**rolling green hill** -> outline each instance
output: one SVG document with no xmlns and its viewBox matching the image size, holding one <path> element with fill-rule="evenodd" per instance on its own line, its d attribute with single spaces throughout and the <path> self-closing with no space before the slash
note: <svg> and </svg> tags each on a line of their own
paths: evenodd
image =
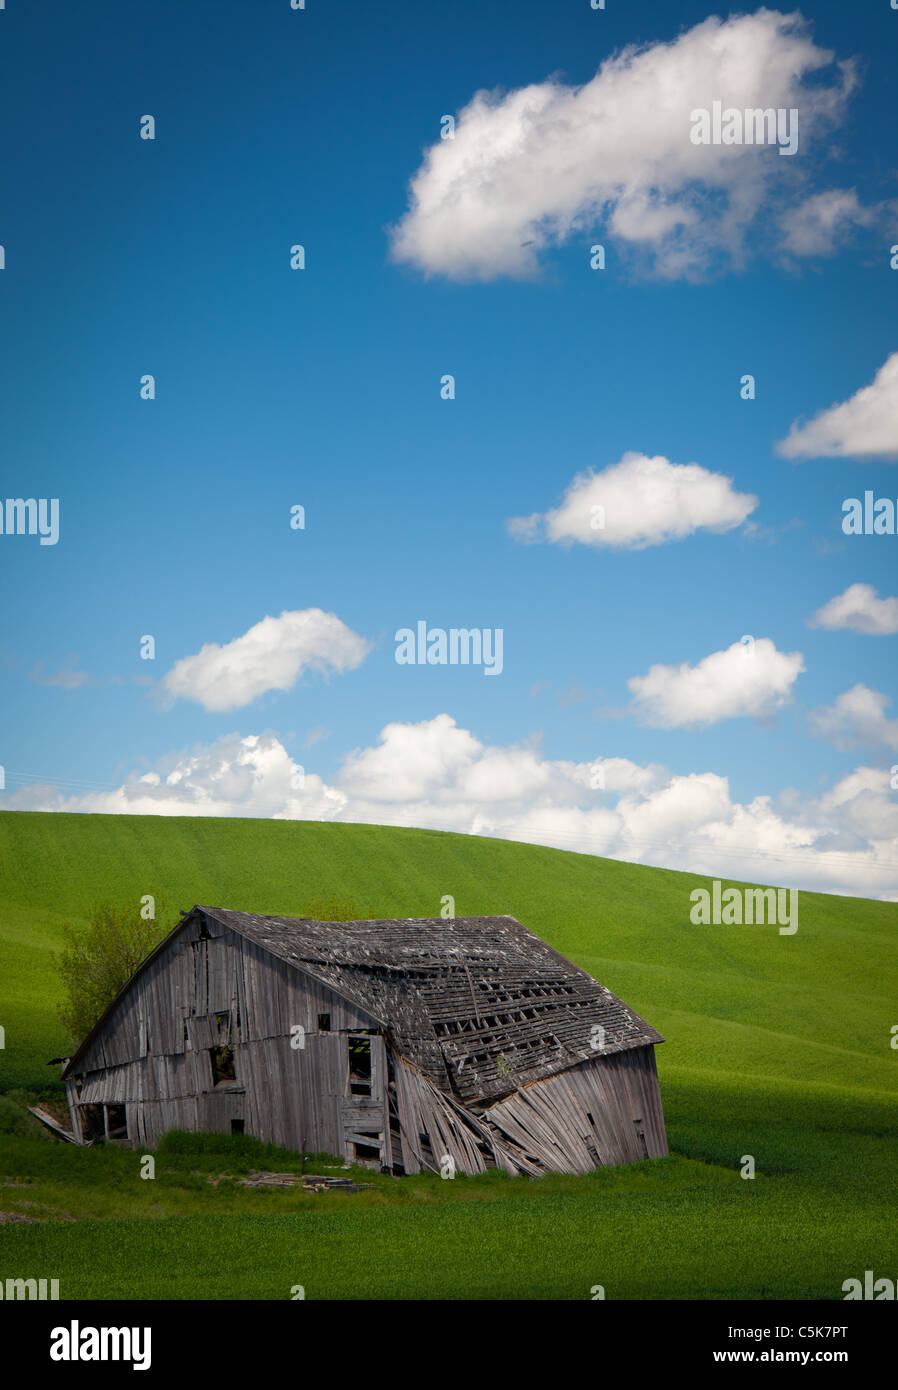
<svg viewBox="0 0 898 1390">
<path fill-rule="evenodd" d="M 535 1200 L 519 1217 L 559 1270 L 534 1274 L 500 1256 L 520 1244 L 502 1227 L 523 1191 L 514 1184 L 486 1183 L 477 1201 L 442 1201 L 439 1181 L 417 1211 L 406 1197 L 394 1233 L 407 1274 L 390 1296 L 410 1296 L 419 1270 L 422 1297 L 466 1297 L 454 1281 L 465 1250 L 492 1250 L 471 1274 L 480 1296 L 589 1297 L 579 1282 L 600 1277 L 570 1232 L 602 1226 L 605 1253 L 628 1296 L 750 1297 L 783 1296 L 839 1297 L 843 1279 L 892 1259 L 898 1060 L 890 1029 L 898 1022 L 897 905 L 801 893 L 797 933 L 781 936 L 776 926 L 695 926 L 690 921 L 690 891 L 711 881 L 697 876 L 509 842 L 420 830 L 305 822 L 5 813 L 0 814 L 0 1019 L 7 1041 L 0 1055 L 0 1090 L 46 1088 L 56 1074 L 45 1062 L 68 1047 L 54 1015 L 58 988 L 51 964 L 66 923 L 83 924 L 91 905 L 105 898 L 127 903 L 153 893 L 171 917 L 198 902 L 279 915 L 301 914 L 305 903 L 334 894 L 383 916 L 437 916 L 444 895 L 454 896 L 456 914 L 510 913 L 618 994 L 668 1038 L 656 1053 L 673 1158 L 642 1169 L 639 1175 L 546 1181 L 544 1219 Z M 253 1284 L 253 1224 L 282 1217 L 224 1216 L 210 1201 L 188 1216 L 161 1182 L 151 1209 L 117 1225 L 124 1263 L 144 1247 L 145 1217 L 164 1216 L 166 1250 L 183 1234 L 185 1252 L 203 1244 L 191 1221 L 241 1221 L 234 1259 L 244 1259 L 249 1291 L 218 1292 L 221 1297 L 275 1296 L 279 1278 L 296 1283 L 287 1266 Z M 66 1164 L 77 1164 L 82 1186 L 96 1156 L 42 1143 L 9 1135 L 0 1148 L 0 1173 L 54 1167 L 44 1199 L 50 1214 L 65 1205 Z M 3 1238 L 36 1250 L 53 1241 L 58 1265 L 80 1280 L 79 1223 L 52 1221 L 0 1226 Z M 331 1208 L 317 1198 L 316 1215 L 327 1213 L 340 1240 L 382 1240 L 392 1198 L 384 1194 L 376 1213 L 360 1203 Z M 313 1238 L 317 1220 L 298 1217 L 308 1255 L 333 1297 L 368 1297 L 364 1274 L 351 1263 L 329 1283 Z M 446 1210 L 446 1230 L 445 1277 L 424 1272 L 435 1220 Z M 68 1201 L 67 1215 L 125 1215 L 88 1197 Z M 123 1288 L 113 1272 L 106 1284 L 80 1284 L 87 1296 L 112 1296 Z M 747 1153 L 756 1160 L 758 1179 L 741 1181 L 738 1167 Z M 783 1241 L 801 1241 L 801 1254 L 782 1255 Z M 191 1296 L 189 1268 L 174 1296 Z M 608 1217 L 618 1234 L 608 1247 Z"/>
</svg>

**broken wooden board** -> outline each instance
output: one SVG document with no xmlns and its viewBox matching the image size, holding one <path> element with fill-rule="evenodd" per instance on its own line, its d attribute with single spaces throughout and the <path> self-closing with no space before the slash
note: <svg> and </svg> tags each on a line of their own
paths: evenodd
<svg viewBox="0 0 898 1390">
<path fill-rule="evenodd" d="M 79 1145 L 78 1141 L 72 1132 L 66 1130 L 47 1112 L 38 1106 L 28 1108 L 30 1113 L 57 1136 L 69 1143 Z M 80 1146 L 90 1146 L 84 1144 Z"/>
<path fill-rule="evenodd" d="M 357 1183 L 349 1178 L 335 1178 L 319 1175 L 280 1173 L 262 1171 L 253 1173 L 245 1178 L 238 1179 L 239 1185 L 255 1188 L 264 1187 L 271 1187 L 283 1189 L 299 1186 L 305 1191 L 312 1191 L 316 1192 L 328 1190 L 354 1191 L 375 1185 L 370 1183 Z"/>
</svg>

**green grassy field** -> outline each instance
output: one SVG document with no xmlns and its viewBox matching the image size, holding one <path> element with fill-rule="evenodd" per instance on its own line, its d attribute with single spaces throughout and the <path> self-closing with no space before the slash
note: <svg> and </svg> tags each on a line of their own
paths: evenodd
<svg viewBox="0 0 898 1390">
<path fill-rule="evenodd" d="M 841 1298 L 842 1281 L 871 1269 L 893 1278 L 898 1113 L 891 1028 L 898 1020 L 895 905 L 801 893 L 796 935 L 782 937 L 775 926 L 693 926 L 689 892 L 710 882 L 695 876 L 496 840 L 403 829 L 297 822 L 0 814 L 0 1020 L 7 1044 L 0 1052 L 0 1090 L 17 1093 L 0 1106 L 0 1211 L 32 1219 L 0 1222 L 0 1274 L 60 1276 L 69 1297 L 284 1298 L 300 1283 L 309 1298 L 588 1298 L 595 1283 L 611 1298 Z M 66 923 L 82 924 L 91 905 L 104 898 L 135 902 L 149 892 L 176 912 L 198 902 L 288 916 L 316 897 L 348 896 L 383 916 L 437 915 L 443 895 L 454 895 L 457 914 L 511 913 L 621 996 L 669 1039 L 656 1050 L 672 1157 L 583 1177 L 376 1180 L 370 1192 L 309 1196 L 241 1188 L 235 1177 L 268 1161 L 237 1141 L 160 1151 L 154 1181 L 139 1179 L 139 1156 L 121 1150 L 78 1150 L 47 1139 L 22 1114 L 21 1099 L 56 1083 L 45 1062 L 68 1047 L 54 1014 L 59 989 L 51 965 Z M 757 1178 L 740 1178 L 742 1155 L 754 1156 Z M 282 1153 L 278 1167 L 299 1162 Z"/>
</svg>

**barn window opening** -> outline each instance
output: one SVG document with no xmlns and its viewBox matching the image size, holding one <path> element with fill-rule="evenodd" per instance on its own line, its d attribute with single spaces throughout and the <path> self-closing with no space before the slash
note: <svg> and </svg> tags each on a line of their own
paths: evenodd
<svg viewBox="0 0 898 1390">
<path fill-rule="evenodd" d="M 326 1032 L 330 1031 L 330 1013 L 320 1013 L 318 1016 L 318 1032 Z"/>
<path fill-rule="evenodd" d="M 230 1015 L 227 1011 L 215 1012 L 216 1029 L 219 1037 L 228 1035 L 229 1031 Z"/>
<path fill-rule="evenodd" d="M 230 1123 L 231 1133 L 232 1135 L 239 1134 L 244 1134 L 245 1130 L 245 1121 L 241 1118 L 232 1118 Z"/>
<path fill-rule="evenodd" d="M 370 1096 L 372 1091 L 371 1045 L 369 1036 L 350 1035 L 348 1039 L 350 1095 Z"/>
<path fill-rule="evenodd" d="M 206 921 L 204 917 L 201 923 L 198 940 L 210 940 L 210 935 Z"/>
<path fill-rule="evenodd" d="M 126 1109 L 124 1105 L 106 1105 L 106 1138 L 111 1139 L 125 1137 L 127 1132 Z"/>
<path fill-rule="evenodd" d="M 233 1049 L 229 1046 L 215 1047 L 209 1049 L 213 1078 L 213 1085 L 217 1086 L 223 1084 L 236 1081 L 234 1064 Z"/>
<path fill-rule="evenodd" d="M 379 1146 L 375 1146 L 359 1143 L 355 1143 L 355 1157 L 358 1161 L 365 1162 L 375 1161 L 380 1159 L 381 1151 Z"/>
</svg>

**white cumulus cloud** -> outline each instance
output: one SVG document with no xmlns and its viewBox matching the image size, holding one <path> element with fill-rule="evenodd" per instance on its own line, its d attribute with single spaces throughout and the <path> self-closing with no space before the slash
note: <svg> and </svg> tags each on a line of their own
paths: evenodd
<svg viewBox="0 0 898 1390">
<path fill-rule="evenodd" d="M 728 649 L 710 654 L 695 665 L 653 665 L 646 675 L 631 678 L 628 683 L 633 696 L 632 708 L 643 722 L 652 726 L 666 728 L 708 725 L 736 717 L 766 718 L 791 700 L 793 683 L 805 668 L 802 653 L 781 653 L 767 637 L 732 644 Z"/>
<path fill-rule="evenodd" d="M 792 794 L 777 801 L 763 794 L 744 804 L 732 800 L 727 778 L 711 771 L 677 775 L 655 762 L 644 767 L 619 756 L 578 762 L 545 758 L 537 742 L 492 747 L 444 714 L 416 724 L 392 723 L 383 729 L 376 745 L 349 753 L 331 784 L 297 764 L 274 734 L 225 736 L 212 745 L 174 756 L 154 771 L 131 775 L 120 788 L 71 796 L 54 787 L 31 787 L 15 793 L 6 804 L 18 809 L 139 814 L 281 818 L 405 825 L 504 838 L 741 880 L 865 896 L 898 898 L 898 812 L 886 769 L 859 767 L 815 801 Z M 684 922 L 689 918 L 688 881 L 683 893 Z"/>
<path fill-rule="evenodd" d="M 357 799 L 373 798 L 381 802 L 406 802 L 424 799 L 448 780 L 455 781 L 479 755 L 482 747 L 469 731 L 458 728 L 451 717 L 443 713 L 432 720 L 417 724 L 391 723 L 383 729 L 377 746 L 351 752 L 344 761 L 339 784 Z"/>
<path fill-rule="evenodd" d="M 515 539 L 527 543 L 542 539 L 563 544 L 578 543 L 615 548 L 639 549 L 684 537 L 702 529 L 723 533 L 742 524 L 757 505 L 757 496 L 735 491 L 730 478 L 692 463 L 685 465 L 673 464 L 666 458 L 627 451 L 619 462 L 598 472 L 584 471 L 571 481 L 558 507 L 544 513 L 510 519 L 506 528 Z"/>
<path fill-rule="evenodd" d="M 827 256 L 833 254 L 855 227 L 871 225 L 877 218 L 878 209 L 862 207 L 854 189 L 832 189 L 811 195 L 783 213 L 780 220 L 784 249 L 796 256 Z"/>
<path fill-rule="evenodd" d="M 288 691 L 308 669 L 321 673 L 340 672 L 360 666 L 371 646 L 333 614 L 316 609 L 283 612 L 278 618 L 267 616 L 242 635 L 225 644 L 207 643 L 196 653 L 178 660 L 161 681 L 161 688 L 168 697 L 194 700 L 211 712 L 223 712 L 242 707 L 269 691 Z"/>
<path fill-rule="evenodd" d="M 776 445 L 779 455 L 790 458 L 848 457 L 859 459 L 898 459 L 898 351 L 891 354 L 879 370 L 871 384 L 860 389 L 849 399 L 819 413 L 805 424 L 794 421 L 787 437 Z"/>
<path fill-rule="evenodd" d="M 810 626 L 832 629 L 844 629 L 872 635 L 889 635 L 898 633 L 898 596 L 880 598 L 874 586 L 863 583 L 856 583 L 851 585 L 841 594 L 834 597 L 816 611 L 809 621 Z"/>
<path fill-rule="evenodd" d="M 165 759 L 154 771 L 133 772 L 120 787 L 69 797 L 53 786 L 29 787 L 11 797 L 14 809 L 78 811 L 130 815 L 231 816 L 268 818 L 329 819 L 345 807 L 345 796 L 294 761 L 273 732 L 256 735 L 227 734 L 215 742 Z"/>
<path fill-rule="evenodd" d="M 809 726 L 813 734 L 824 738 L 843 751 L 858 746 L 874 747 L 881 746 L 898 752 L 898 720 L 887 718 L 886 709 L 892 703 L 889 697 L 858 682 L 851 689 L 840 694 L 832 706 L 822 706 L 810 711 Z"/>
<path fill-rule="evenodd" d="M 579 87 L 551 78 L 504 93 L 479 91 L 458 114 L 454 135 L 431 145 L 410 184 L 410 208 L 392 231 L 393 256 L 429 272 L 466 280 L 532 276 L 546 247 L 605 228 L 613 244 L 642 249 L 659 272 L 670 277 L 700 273 L 722 255 L 737 261 L 743 256 L 745 235 L 772 189 L 780 199 L 795 197 L 794 158 L 780 156 L 775 148 L 748 144 L 694 144 L 690 138 L 694 109 L 711 109 L 714 100 L 737 109 L 800 109 L 800 150 L 839 121 L 856 78 L 851 61 L 833 64 L 834 53 L 816 46 L 801 15 L 759 9 L 755 14 L 708 18 L 670 42 L 628 47 L 604 61 L 593 79 Z"/>
</svg>

